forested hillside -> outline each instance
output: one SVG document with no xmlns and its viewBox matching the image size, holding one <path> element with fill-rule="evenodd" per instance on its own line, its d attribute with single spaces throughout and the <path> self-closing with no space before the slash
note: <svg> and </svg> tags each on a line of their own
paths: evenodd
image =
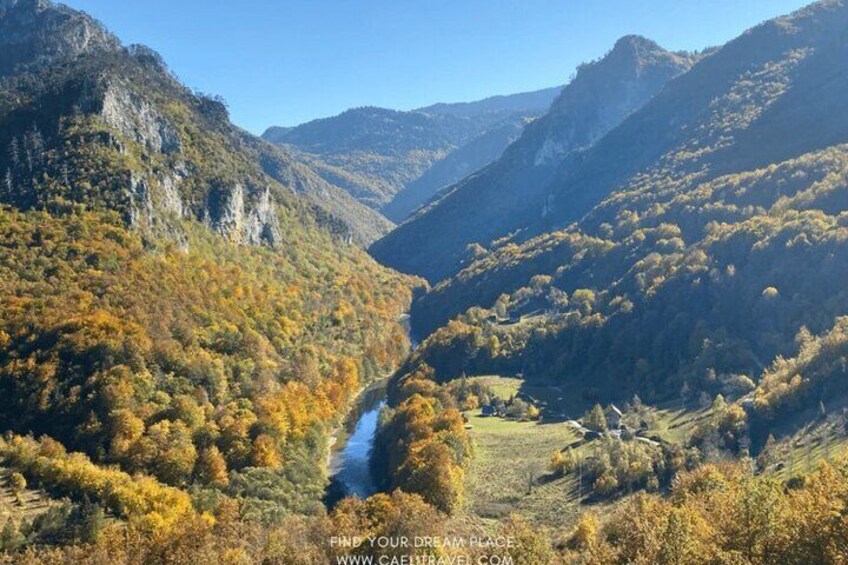
<svg viewBox="0 0 848 565">
<path fill-rule="evenodd" d="M 2 36 L 9 44 L 5 64 L 13 68 L 3 82 L 1 107 L 3 124 L 0 142 L 6 149 L 0 157 L 0 167 L 4 172 L 4 201 L 13 198 L 16 205 L 30 206 L 59 194 L 71 200 L 91 199 L 110 200 L 111 206 L 141 223 L 166 222 L 165 214 L 148 214 L 152 207 L 177 217 L 190 216 L 205 221 L 238 240 L 272 240 L 276 229 L 265 204 L 271 193 L 279 200 L 283 191 L 299 193 L 327 218 L 323 221 L 340 235 L 365 244 L 387 231 L 391 224 L 377 214 L 353 201 L 343 190 L 331 186 L 282 151 L 230 125 L 225 104 L 220 99 L 191 92 L 176 81 L 158 55 L 141 45 L 124 48 L 95 22 L 78 12 L 41 2 L 13 4 L 2 17 L 5 27 L 20 23 L 20 31 Z M 120 167 L 126 178 L 101 174 L 95 168 Z M 78 146 L 95 147 L 99 153 L 95 158 L 79 153 Z M 82 52 L 65 55 L 64 41 L 76 45 Z M 17 48 L 26 44 L 26 57 L 13 64 Z M 66 185 L 73 184 L 75 192 L 49 184 L 57 179 Z M 109 181 L 133 190 L 114 190 Z M 268 175 L 278 182 L 265 183 Z M 247 213 L 239 218 L 241 205 Z"/>
<path fill-rule="evenodd" d="M 582 166 L 555 185 L 560 190 L 546 223 L 567 223 L 587 200 L 573 191 L 613 190 L 574 225 L 518 243 L 506 242 L 485 253 L 456 276 L 444 282 L 414 304 L 415 319 L 424 332 L 436 331 L 419 354 L 445 379 L 467 373 L 522 373 L 525 378 L 568 383 L 588 402 L 637 394 L 644 399 L 680 398 L 694 402 L 701 393 L 739 398 L 752 390 L 773 360 L 796 355 L 798 332 L 825 333 L 846 310 L 844 256 L 848 125 L 835 109 L 848 90 L 845 33 L 848 28 L 848 10 L 841 2 L 824 2 L 760 26 L 703 59 L 589 150 Z M 657 147 L 669 147 L 644 166 Z"/>
<path fill-rule="evenodd" d="M 396 368 L 409 348 L 399 318 L 407 307 L 414 281 L 381 267 L 346 239 L 354 236 L 349 226 L 313 199 L 299 183 L 323 182 L 283 153 L 231 125 L 222 101 L 192 93 L 177 82 L 157 54 L 143 47 L 124 47 L 89 16 L 45 1 L 7 1 L 0 5 L 0 39 L 4 46 L 0 84 L 0 165 L 0 410 L 0 426 L 7 435 L 0 448 L 0 458 L 34 483 L 77 504 L 93 504 L 144 527 L 163 528 L 218 507 L 222 500 L 240 500 L 242 516 L 273 521 L 289 513 L 319 509 L 324 489 L 327 434 L 360 388 Z M 75 510 L 50 528 L 73 527 Z"/>
<path fill-rule="evenodd" d="M 122 43 L 89 15 L 45 0 L 0 0 L 0 518 L 0 563 L 227 563 L 324 564 L 359 556 L 401 562 L 559 563 L 768 564 L 844 563 L 848 550 L 848 223 L 848 2 L 827 0 L 756 26 L 723 46 L 696 53 L 670 52 L 639 36 L 622 37 L 602 59 L 583 65 L 542 117 L 554 90 L 400 112 L 364 107 L 293 128 L 271 128 L 261 140 L 231 124 L 224 100 L 186 89 L 154 50 Z M 364 500 L 327 487 L 349 447 L 372 472 Z M 425 201 L 407 221 L 370 248 L 383 267 L 362 249 L 393 227 L 377 210 L 402 217 Z M 503 545 L 444 544 L 434 539 L 513 540 Z M 407 322 L 422 342 L 412 351 Z"/>
</svg>

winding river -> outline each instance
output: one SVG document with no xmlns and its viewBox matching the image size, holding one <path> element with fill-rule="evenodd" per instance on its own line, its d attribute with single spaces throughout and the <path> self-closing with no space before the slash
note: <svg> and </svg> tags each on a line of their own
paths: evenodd
<svg viewBox="0 0 848 565">
<path fill-rule="evenodd" d="M 370 471 L 370 456 L 379 419 L 380 412 L 385 403 L 385 381 L 367 388 L 357 400 L 352 410 L 348 415 L 344 428 L 338 435 L 347 432 L 348 436 L 337 441 L 337 445 L 334 445 L 330 456 L 329 469 L 332 482 L 328 488 L 327 502 L 331 506 L 341 498 L 353 495 L 365 498 L 377 492 L 377 488 Z"/>
<path fill-rule="evenodd" d="M 336 440 L 331 449 L 329 461 L 330 482 L 325 499 L 326 504 L 331 507 L 343 497 L 354 495 L 364 498 L 376 493 L 378 489 L 370 472 L 370 456 L 381 410 L 385 405 L 387 379 L 369 386 L 361 393 L 346 418 L 343 427 L 336 434 Z M 414 350 L 417 344 L 412 335 L 408 316 L 402 319 Z"/>
</svg>

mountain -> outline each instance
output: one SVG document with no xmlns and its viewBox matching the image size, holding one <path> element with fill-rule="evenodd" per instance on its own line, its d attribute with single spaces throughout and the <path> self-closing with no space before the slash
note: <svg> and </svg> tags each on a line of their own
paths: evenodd
<svg viewBox="0 0 848 565">
<path fill-rule="evenodd" d="M 417 177 L 433 163 L 442 158 L 457 144 L 473 136 L 479 126 L 465 119 L 368 107 L 349 110 L 337 116 L 313 121 L 291 129 L 278 138 L 266 132 L 264 139 L 290 147 L 307 163 L 313 166 L 329 180 L 347 189 L 357 199 L 376 209 L 388 202 L 404 183 Z M 335 176 L 329 176 L 335 168 L 344 171 Z"/>
<path fill-rule="evenodd" d="M 284 149 L 252 136 L 246 136 L 245 144 L 255 156 L 265 174 L 304 197 L 312 203 L 333 222 L 338 222 L 345 238 L 364 248 L 393 229 L 394 224 L 379 213 L 359 202 L 346 190 L 325 180 L 318 171 L 311 169 Z"/>
<path fill-rule="evenodd" d="M 142 95 L 139 88 L 144 82 L 131 83 L 135 79 L 148 82 L 167 96 L 178 97 L 196 110 L 203 120 L 200 126 L 214 129 L 246 157 L 257 162 L 266 174 L 310 200 L 341 235 L 365 245 L 389 231 L 393 224 L 352 199 L 346 192 L 329 184 L 283 151 L 232 126 L 226 119 L 226 109 L 220 100 L 192 96 L 170 76 L 164 63 L 158 55 L 143 47 L 132 46 L 124 51 L 118 40 L 87 15 L 62 6 L 55 7 L 46 1 L 10 0 L 3 5 L 0 23 L 4 48 L 0 68 L 9 76 L 2 105 L 11 127 L 0 134 L 3 146 L 8 148 L 14 136 L 20 141 L 22 128 L 34 125 L 39 135 L 54 135 L 60 116 L 80 109 L 85 113 L 96 114 L 112 127 L 136 142 L 167 157 L 181 151 L 178 119 L 165 115 L 161 108 L 170 102 Z M 174 198 L 174 187 L 193 175 L 178 163 L 169 170 L 153 165 L 149 171 L 151 178 L 135 175 L 131 180 L 137 195 L 132 212 L 140 220 L 158 197 L 145 193 L 149 188 L 165 190 L 158 203 L 177 215 L 206 215 L 208 222 L 226 230 L 222 222 L 240 223 L 239 229 L 249 226 L 250 233 L 238 234 L 254 242 L 261 238 L 262 229 L 270 238 L 275 230 L 259 217 L 222 219 L 214 216 L 230 212 L 197 201 L 192 211 Z M 245 192 L 245 197 L 260 204 L 253 210 L 262 215 L 265 188 L 237 184 L 222 188 L 223 193 L 231 190 Z M 44 107 L 16 105 L 13 93 L 39 97 Z M 109 65 L 134 74 L 108 78 Z M 57 88 L 58 94 L 47 93 L 47 85 Z M 35 75 L 37 84 L 28 84 L 27 79 Z M 97 66 L 91 62 L 94 55 L 100 56 Z M 214 191 L 207 196 L 217 198 Z"/>
<path fill-rule="evenodd" d="M 22 67 L 47 63 L 59 58 L 73 58 L 85 53 L 110 51 L 118 47 L 119 41 L 88 15 L 63 6 L 54 7 L 46 0 L 1 0 L 0 5 L 0 44 L 2 48 L 0 55 L 0 75 L 7 75 Z"/>
<path fill-rule="evenodd" d="M 585 151 L 663 88 L 669 80 L 689 69 L 695 58 L 691 55 L 671 53 L 645 38 L 630 36 L 620 39 L 602 60 L 581 67 L 573 81 L 564 88 L 546 115 L 528 125 L 519 139 L 509 146 L 500 159 L 443 191 L 432 201 L 396 230 L 372 246 L 371 252 L 379 260 L 402 271 L 416 273 L 435 282 L 457 271 L 467 258 L 466 251 L 470 244 L 489 245 L 492 241 L 529 226 L 548 213 L 549 186 L 560 169 L 568 169 L 580 161 Z"/>
<path fill-rule="evenodd" d="M 115 526 L 162 532 L 175 524 L 196 523 L 206 511 L 193 506 L 189 492 L 204 492 L 213 507 L 229 500 L 247 515 L 270 517 L 319 507 L 325 484 L 325 461 L 329 432 L 361 387 L 394 369 L 409 348 L 399 317 L 408 306 L 414 282 L 376 264 L 361 248 L 345 243 L 352 229 L 319 202 L 315 194 L 333 189 L 282 151 L 232 125 L 221 100 L 195 94 L 177 81 L 158 54 L 142 46 L 125 47 L 87 15 L 46 1 L 4 0 L 0 5 L 0 44 L 4 45 L 0 83 L 0 339 L 0 459 L 54 496 L 68 497 L 69 511 L 53 517 L 59 527 L 92 504 L 120 519 Z M 34 523 L 31 540 L 48 530 Z"/>
<path fill-rule="evenodd" d="M 499 157 L 510 143 L 519 137 L 525 126 L 532 121 L 532 117 L 507 121 L 480 134 L 433 165 L 420 176 L 406 185 L 387 205 L 382 208 L 382 213 L 395 221 L 401 222 L 420 206 L 426 203 L 441 189 L 485 166 Z"/>
<path fill-rule="evenodd" d="M 316 120 L 291 128 L 271 127 L 263 135 L 264 139 L 286 148 L 330 182 L 346 189 L 358 200 L 375 209 L 382 210 L 394 221 L 400 221 L 416 207 L 431 197 L 438 189 L 496 158 L 515 136 L 515 129 L 522 127 L 528 117 L 536 117 L 546 110 L 559 89 L 552 88 L 536 92 L 494 97 L 471 103 L 439 104 L 418 110 L 404 112 L 372 107 L 355 108 L 333 117 Z M 395 196 L 403 194 L 414 183 L 413 196 L 407 195 L 397 202 L 392 201 Z M 430 169 L 449 157 L 451 161 L 430 176 Z"/>
<path fill-rule="evenodd" d="M 560 383 L 586 402 L 626 398 L 635 393 L 652 401 L 675 399 L 694 404 L 700 395 L 735 399 L 750 419 L 753 448 L 759 449 L 771 432 L 779 439 L 815 420 L 819 400 L 831 412 L 848 403 L 835 389 L 843 375 L 840 363 L 848 298 L 842 287 L 848 255 L 844 213 L 848 210 L 848 118 L 838 109 L 848 90 L 848 6 L 839 1 L 825 1 L 755 27 L 702 59 L 591 147 L 576 166 L 559 170 L 550 188 L 548 214 L 527 229 L 542 233 L 525 241 L 500 244 L 416 302 L 413 313 L 423 334 L 435 330 L 419 354 L 446 379 L 459 374 L 522 373 L 525 378 Z"/>
<path fill-rule="evenodd" d="M 501 139 L 519 135 L 500 159 L 442 191 L 398 230 L 408 241 L 383 240 L 411 254 L 424 247 L 445 277 L 434 288 L 379 264 L 349 239 L 383 229 L 339 183 L 358 175 L 324 161 L 321 147 L 355 148 L 372 127 L 379 152 L 421 144 L 420 132 L 439 122 L 442 141 L 505 100 L 486 100 L 475 119 L 462 104 L 406 115 L 369 108 L 348 116 L 346 135 L 316 134 L 311 151 L 273 145 L 230 124 L 224 101 L 187 90 L 150 48 L 123 45 L 90 16 L 43 0 L 0 0 L 0 225 L 0 540 L 1 563 L 286 563 L 456 561 L 535 563 L 840 563 L 848 547 L 848 459 L 834 455 L 848 446 L 848 118 L 848 0 L 826 0 L 757 26 L 721 47 L 696 55 L 670 53 L 642 37 L 626 36 L 602 59 L 583 67 L 544 116 L 523 125 L 497 118 L 421 176 L 434 186 Z M 367 455 L 379 493 L 327 503 L 327 452 L 355 426 L 347 448 Z M 485 235 L 464 262 L 453 256 L 471 233 Z M 403 321 L 412 302 L 411 323 L 424 340 L 413 352 Z M 370 451 L 355 440 L 374 425 Z"/>
<path fill-rule="evenodd" d="M 489 113 L 499 114 L 535 112 L 545 111 L 563 87 L 552 87 L 536 91 L 519 93 L 508 95 L 498 95 L 485 98 L 477 101 L 453 103 L 439 103 L 417 109 L 420 112 L 431 114 L 453 115 L 459 117 L 471 117 L 477 115 Z"/>
<path fill-rule="evenodd" d="M 606 500 L 619 505 L 603 527 L 584 513 L 566 545 L 598 563 L 655 562 L 701 548 L 704 561 L 796 562 L 838 560 L 841 549 L 826 556 L 797 536 L 776 552 L 777 539 L 824 512 L 829 503 L 801 502 L 810 492 L 843 492 L 848 472 L 843 454 L 848 444 L 848 315 L 848 119 L 840 107 L 848 92 L 848 3 L 827 0 L 757 26 L 701 59 L 582 153 L 578 162 L 557 169 L 546 192 L 546 214 L 528 225 L 520 236 L 501 240 L 414 303 L 411 319 L 423 341 L 389 383 L 389 409 L 376 444 L 376 464 L 390 472 L 392 487 L 422 494 L 431 503 L 450 512 L 470 499 L 463 486 L 492 480 L 509 467 L 500 460 L 475 477 L 473 468 L 487 465 L 493 453 L 519 452 L 513 467 L 530 460 L 534 438 L 501 432 L 510 419 L 533 419 L 528 404 L 542 411 L 539 440 L 574 425 L 569 419 L 585 411 L 582 423 L 602 437 L 562 438 L 554 448 L 552 463 L 564 461 L 559 495 L 589 483 L 592 495 L 578 505 Z M 708 524 L 740 503 L 768 519 L 769 550 L 750 550 L 749 535 L 727 544 L 740 530 L 708 527 L 695 537 L 653 544 L 684 517 L 688 524 Z M 521 484 L 516 496 L 496 498 L 470 488 L 483 514 L 503 500 L 505 513 L 534 490 Z M 415 470 L 436 469 L 439 477 L 471 473 L 471 480 L 426 483 Z M 513 376 L 521 384 L 505 395 L 485 386 L 506 382 L 488 375 Z M 503 410 L 507 412 L 487 446 L 485 426 Z M 626 408 L 626 426 L 610 432 L 606 418 L 625 418 L 613 403 Z M 538 480 L 539 490 L 557 483 L 557 472 Z M 484 455 L 475 460 L 467 444 L 474 439 Z M 580 562 L 582 556 L 565 551 L 564 562 Z M 792 515 L 801 508 L 818 508 L 803 517 Z M 632 531 L 651 532 L 633 544 Z M 641 467 L 651 477 L 633 482 Z M 828 532 L 842 532 L 840 516 Z M 630 495 L 635 488 L 658 493 Z M 683 562 L 701 561 L 690 552 Z M 532 562 L 557 562 L 548 556 Z M 657 513 L 670 512 L 650 525 Z"/>
</svg>

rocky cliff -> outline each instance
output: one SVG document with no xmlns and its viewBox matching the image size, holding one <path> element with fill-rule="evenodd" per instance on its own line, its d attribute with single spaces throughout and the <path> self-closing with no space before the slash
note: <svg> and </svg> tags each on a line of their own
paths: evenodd
<svg viewBox="0 0 848 565">
<path fill-rule="evenodd" d="M 312 208 L 315 218 L 343 240 L 366 245 L 392 228 L 391 223 L 327 183 L 289 155 L 231 125 L 223 101 L 193 93 L 176 80 L 158 54 L 142 46 L 125 47 L 96 21 L 83 13 L 42 0 L 5 0 L 0 6 L 0 74 L 7 75 L 0 88 L 0 143 L 11 150 L 0 156 L 0 171 L 4 171 L 5 189 L 0 200 L 29 207 L 60 201 L 90 202 L 93 197 L 118 211 L 136 228 L 165 232 L 179 238 L 174 222 L 194 218 L 231 240 L 248 244 L 277 244 L 282 238 L 275 206 L 285 202 L 294 203 L 293 193 L 304 201 L 294 206 Z M 90 177 L 95 155 L 109 159 L 95 162 L 100 171 L 94 183 Z"/>
</svg>

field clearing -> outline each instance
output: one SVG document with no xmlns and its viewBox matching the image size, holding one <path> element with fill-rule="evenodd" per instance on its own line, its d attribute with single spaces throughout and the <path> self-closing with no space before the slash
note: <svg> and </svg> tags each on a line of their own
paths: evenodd
<svg viewBox="0 0 848 565">
<path fill-rule="evenodd" d="M 52 499 L 43 492 L 39 490 L 28 488 L 21 492 L 19 498 L 15 495 L 9 483 L 9 478 L 12 471 L 4 467 L 0 467 L 0 528 L 10 519 L 18 525 L 24 519 L 30 522 L 36 517 L 45 512 L 52 506 L 59 503 Z"/>
<path fill-rule="evenodd" d="M 507 399 L 516 394 L 520 391 L 524 381 L 518 378 L 493 376 L 470 377 L 469 381 L 478 382 L 486 386 L 502 399 Z"/>
<path fill-rule="evenodd" d="M 564 423 L 544 424 L 533 422 L 520 422 L 494 417 L 484 417 L 476 410 L 468 414 L 475 454 L 467 480 L 468 511 L 482 518 L 497 519 L 516 512 L 531 520 L 550 526 L 563 526 L 572 523 L 578 513 L 577 481 L 573 477 L 555 478 L 550 476 L 547 467 L 553 453 L 579 440 L 575 432 Z M 532 476 L 533 486 L 528 491 Z"/>
<path fill-rule="evenodd" d="M 577 432 L 561 418 L 543 418 L 543 423 L 482 416 L 480 408 L 466 413 L 475 452 L 466 480 L 466 511 L 468 519 L 490 521 L 516 513 L 539 525 L 562 529 L 573 525 L 579 515 L 589 509 L 603 515 L 616 505 L 616 501 L 600 502 L 587 500 L 588 484 L 582 484 L 574 473 L 561 477 L 551 474 L 548 467 L 552 454 L 571 446 L 578 459 L 588 457 L 596 447 L 595 442 L 583 443 Z M 648 426 L 645 435 L 658 436 L 668 442 L 685 443 L 698 423 L 709 417 L 710 408 L 692 410 L 676 403 L 668 403 L 655 407 L 646 407 L 638 419 L 635 414 L 627 414 L 633 426 L 642 418 Z M 497 395 L 505 399 L 517 394 L 534 399 L 553 411 L 568 409 L 567 416 L 575 419 L 582 415 L 582 410 L 569 400 L 567 392 L 561 387 L 529 384 L 517 378 L 486 376 L 472 378 L 485 384 Z"/>
<path fill-rule="evenodd" d="M 842 424 L 836 419 L 832 418 L 825 421 L 814 421 L 803 426 L 790 435 L 780 438 L 768 454 L 762 455 L 767 461 L 766 470 L 785 480 L 797 475 L 815 470 L 820 461 L 833 461 L 848 455 L 848 437 Z"/>
<path fill-rule="evenodd" d="M 656 435 L 668 442 L 683 445 L 687 443 L 697 425 L 708 418 L 711 413 L 711 408 L 705 408 L 696 410 L 688 409 L 678 403 L 664 404 L 654 407 L 647 409 L 649 425 L 646 435 Z"/>
</svg>

